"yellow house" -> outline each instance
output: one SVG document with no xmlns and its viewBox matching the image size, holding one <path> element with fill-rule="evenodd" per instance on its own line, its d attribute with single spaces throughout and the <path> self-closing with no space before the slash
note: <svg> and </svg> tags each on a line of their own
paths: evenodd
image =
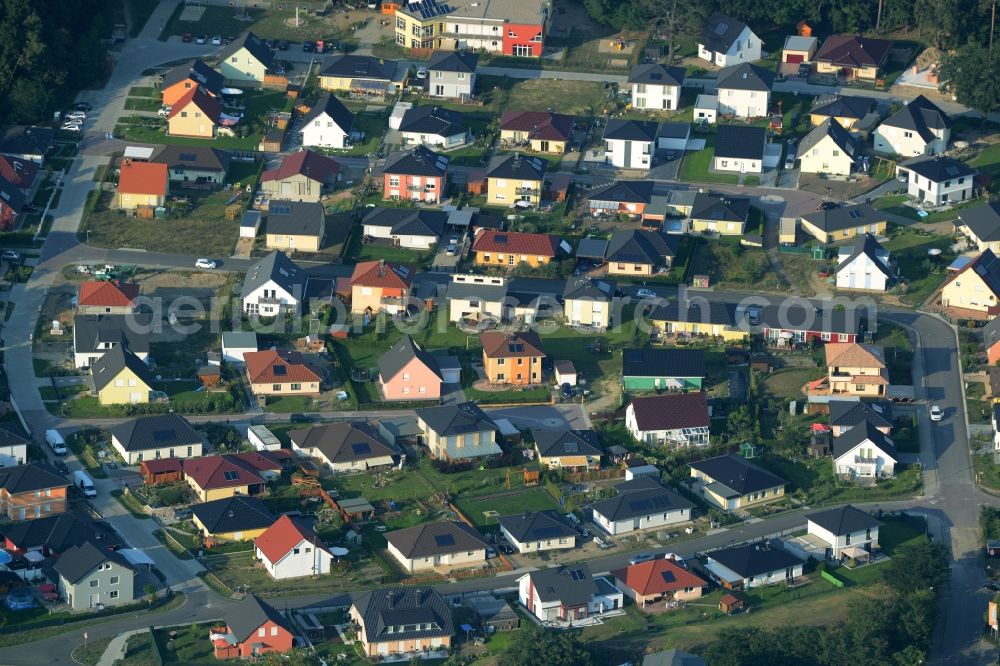
<svg viewBox="0 0 1000 666">
<path fill-rule="evenodd" d="M 182 463 L 183 476 L 201 502 L 207 502 L 237 496 L 255 496 L 263 492 L 266 484 L 264 473 L 272 476 L 280 472 L 281 466 L 271 459 L 256 453 L 226 454 L 183 459 Z M 261 464 L 255 464 L 259 460 Z"/>
<path fill-rule="evenodd" d="M 173 105 L 167 118 L 167 134 L 171 136 L 178 136 L 210 139 L 215 137 L 221 112 L 221 106 L 218 99 L 207 94 L 199 87 L 195 87 L 183 96 Z"/>
<path fill-rule="evenodd" d="M 166 164 L 143 162 L 137 162 L 130 160 L 125 160 L 121 166 L 118 187 L 118 206 L 125 210 L 132 210 L 140 206 L 151 206 L 156 207 L 164 205 L 169 186 L 168 170 Z"/>
<path fill-rule="evenodd" d="M 605 257 L 608 275 L 650 276 L 663 268 L 670 268 L 675 255 L 675 245 L 662 234 L 653 231 L 638 229 L 619 229 L 613 233 L 608 242 Z"/>
<path fill-rule="evenodd" d="M 490 205 L 509 206 L 518 202 L 527 202 L 534 206 L 540 205 L 547 163 L 539 158 L 523 156 L 517 154 L 499 155 L 494 158 L 486 175 L 487 183 L 487 200 Z"/>
<path fill-rule="evenodd" d="M 595 327 L 601 330 L 606 330 L 611 326 L 612 318 L 612 301 L 616 291 L 616 282 L 608 279 L 594 279 L 584 276 L 570 276 L 565 283 L 563 295 L 565 321 L 573 326 L 582 326 Z"/>
<path fill-rule="evenodd" d="M 252 393 L 257 396 L 309 395 L 314 396 L 320 394 L 321 377 L 305 364 L 302 354 L 298 352 L 280 352 L 274 349 L 264 351 L 244 352 L 243 356 L 248 380 Z"/>
<path fill-rule="evenodd" d="M 263 534 L 275 521 L 275 517 L 259 498 L 238 495 L 197 504 L 192 507 L 192 521 L 207 541 L 223 542 L 249 541 Z"/>
<path fill-rule="evenodd" d="M 692 232 L 705 233 L 716 233 L 723 236 L 729 235 L 742 236 L 748 223 L 751 209 L 749 198 L 740 196 L 700 192 L 695 195 L 690 214 L 690 228 Z"/>
<path fill-rule="evenodd" d="M 94 384 L 101 405 L 149 403 L 154 380 L 147 364 L 132 352 L 126 350 L 123 345 L 116 345 L 92 364 L 91 369 Z"/>
<path fill-rule="evenodd" d="M 371 93 L 390 93 L 403 81 L 396 79 L 397 62 L 366 55 L 342 55 L 332 59 L 328 65 L 322 69 L 319 75 L 319 83 L 322 90 L 341 92 L 360 90 Z"/>
<path fill-rule="evenodd" d="M 828 383 L 832 393 L 870 397 L 880 397 L 885 395 L 889 380 L 884 358 L 883 348 L 879 346 L 855 343 L 842 343 L 828 342 L 824 347 L 828 372 Z"/>
<path fill-rule="evenodd" d="M 500 232 L 490 229 L 479 229 L 472 246 L 476 265 L 504 267 L 510 269 L 523 264 L 533 267 L 539 267 L 547 264 L 555 258 L 559 239 L 545 234 L 514 232 Z"/>
<path fill-rule="evenodd" d="M 423 16 L 419 11 L 409 13 L 406 2 L 400 2 L 394 14 L 395 24 L 395 44 L 401 47 L 415 49 L 436 49 L 437 39 L 445 34 L 445 23 L 437 13 L 430 12 Z"/>
<path fill-rule="evenodd" d="M 802 230 L 824 244 L 853 239 L 854 237 L 868 233 L 877 236 L 885 236 L 888 221 L 883 213 L 868 204 L 857 204 L 826 210 L 820 210 L 803 216 L 800 220 Z"/>
<path fill-rule="evenodd" d="M 826 38 L 813 57 L 817 73 L 852 79 L 874 80 L 880 76 L 887 61 L 893 45 L 892 41 L 851 35 L 833 35 Z"/>
<path fill-rule="evenodd" d="M 969 310 L 991 316 L 998 314 L 998 305 L 1000 305 L 1000 261 L 991 250 L 987 249 L 948 280 L 942 289 L 941 300 L 942 306 Z"/>
<path fill-rule="evenodd" d="M 780 477 L 754 464 L 741 456 L 728 454 L 690 463 L 691 477 L 700 482 L 702 496 L 709 502 L 727 511 L 731 511 L 780 499 L 784 497 L 787 482 Z"/>
<path fill-rule="evenodd" d="M 265 245 L 267 249 L 289 252 L 299 251 L 310 252 L 318 252 L 325 236 L 325 215 L 323 205 L 318 202 L 292 201 L 271 201 L 269 206 L 266 227 L 266 238 Z"/>
<path fill-rule="evenodd" d="M 563 154 L 571 136 L 574 120 L 572 116 L 545 112 L 527 111 L 510 111 L 504 113 L 501 119 L 500 130 L 501 146 L 518 146 L 527 144 L 532 151 L 550 154 Z"/>
<path fill-rule="evenodd" d="M 744 342 L 749 340 L 750 332 L 739 327 L 736 321 L 735 304 L 715 301 L 710 302 L 700 298 L 692 301 L 685 300 L 683 304 L 673 301 L 658 307 L 649 315 L 650 320 L 662 333 L 685 336 L 704 335 L 718 337 L 727 342 Z"/>
</svg>

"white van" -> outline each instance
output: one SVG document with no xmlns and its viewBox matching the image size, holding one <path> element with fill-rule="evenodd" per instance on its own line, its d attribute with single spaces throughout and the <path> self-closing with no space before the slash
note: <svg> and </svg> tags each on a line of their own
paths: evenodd
<svg viewBox="0 0 1000 666">
<path fill-rule="evenodd" d="M 46 430 L 45 437 L 46 441 L 56 455 L 66 455 L 68 451 L 64 439 L 57 429 Z"/>
<path fill-rule="evenodd" d="M 75 471 L 73 476 L 74 484 L 82 493 L 86 497 L 91 498 L 96 497 L 97 493 L 93 482 L 87 473 L 82 470 Z"/>
</svg>

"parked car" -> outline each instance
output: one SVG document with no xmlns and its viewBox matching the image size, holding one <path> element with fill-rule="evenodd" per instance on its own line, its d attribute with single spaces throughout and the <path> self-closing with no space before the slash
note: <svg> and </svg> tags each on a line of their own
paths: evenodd
<svg viewBox="0 0 1000 666">
<path fill-rule="evenodd" d="M 277 42 L 276 46 L 277 50 L 283 51 L 287 51 L 289 48 L 289 41 L 282 40 Z"/>
<path fill-rule="evenodd" d="M 82 125 L 78 124 L 66 123 L 59 128 L 64 131 L 77 132 L 82 132 Z"/>
<path fill-rule="evenodd" d="M 568 383 L 563 383 L 561 387 L 562 396 L 565 398 L 571 398 L 573 395 L 573 387 Z"/>
<path fill-rule="evenodd" d="M 211 270 L 217 268 L 217 262 L 206 258 L 200 258 L 196 260 L 195 265 L 196 268 L 207 269 Z"/>
<path fill-rule="evenodd" d="M 428 71 L 426 67 L 419 67 L 416 72 L 416 78 L 422 80 L 427 77 Z"/>
<path fill-rule="evenodd" d="M 21 259 L 21 255 L 16 250 L 8 249 L 3 251 L 2 255 L 0 255 L 4 260 L 11 261 L 19 262 Z"/>
<path fill-rule="evenodd" d="M 64 115 L 64 119 L 69 120 L 85 120 L 87 116 L 86 112 L 80 111 L 72 111 Z"/>
<path fill-rule="evenodd" d="M 656 298 L 657 294 L 653 291 L 649 289 L 645 288 L 640 288 L 637 292 L 637 296 L 640 298 Z"/>
<path fill-rule="evenodd" d="M 315 43 L 310 41 L 304 41 L 302 44 L 302 51 L 308 53 L 312 53 L 315 49 Z"/>
<path fill-rule="evenodd" d="M 446 249 L 446 255 L 449 256 L 454 256 L 457 252 L 457 246 L 454 244 L 449 244 Z"/>
<path fill-rule="evenodd" d="M 92 110 L 92 105 L 88 102 L 78 102 L 72 105 L 71 109 L 75 111 L 79 111 L 88 112 Z"/>
<path fill-rule="evenodd" d="M 795 149 L 789 146 L 788 151 L 785 159 L 784 168 L 787 170 L 795 169 L 794 168 L 796 160 L 796 156 Z"/>
<path fill-rule="evenodd" d="M 170 113 L 173 107 L 167 106 L 162 106 L 158 111 L 158 116 L 163 117 L 167 117 Z"/>
<path fill-rule="evenodd" d="M 184 33 L 181 38 L 183 43 L 189 43 L 193 41 L 193 37 L 191 33 Z"/>
<path fill-rule="evenodd" d="M 218 35 L 214 36 L 213 36 L 211 40 L 211 44 L 216 46 L 221 45 L 222 45 L 222 37 Z"/>
<path fill-rule="evenodd" d="M 494 548 L 490 547 L 486 547 L 486 555 L 487 559 L 491 559 L 497 557 L 497 552 Z"/>
<path fill-rule="evenodd" d="M 56 460 L 53 465 L 57 471 L 64 476 L 70 474 L 70 469 L 64 461 L 60 460 Z"/>
<path fill-rule="evenodd" d="M 653 560 L 656 558 L 653 554 L 646 552 L 642 552 L 644 553 L 639 553 L 630 558 L 629 563 L 630 565 L 634 565 Z"/>
<path fill-rule="evenodd" d="M 944 413 L 942 409 L 939 405 L 933 405 L 930 409 L 929 415 L 931 421 L 935 422 L 942 421 Z"/>
<path fill-rule="evenodd" d="M 195 43 L 198 44 L 202 45 L 207 43 L 209 38 L 205 35 L 200 35 L 195 39 Z"/>
</svg>

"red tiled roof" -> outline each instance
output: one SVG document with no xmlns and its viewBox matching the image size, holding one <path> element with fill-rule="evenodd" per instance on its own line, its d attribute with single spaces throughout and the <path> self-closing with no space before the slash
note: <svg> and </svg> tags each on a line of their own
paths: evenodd
<svg viewBox="0 0 1000 666">
<path fill-rule="evenodd" d="M 275 350 L 260 351 L 244 353 L 244 360 L 250 381 L 255 384 L 268 383 L 285 383 L 320 382 L 321 378 L 304 364 L 302 354 L 295 352 L 280 353 Z M 275 373 L 275 367 L 285 367 L 284 374 Z"/>
<path fill-rule="evenodd" d="M 182 463 L 181 459 L 174 457 L 141 461 L 140 466 L 146 470 L 149 474 L 158 474 L 168 472 L 178 472 L 182 471 Z"/>
<path fill-rule="evenodd" d="M 357 263 L 353 272 L 350 283 L 352 287 L 356 285 L 370 287 L 408 289 L 412 283 L 413 270 L 408 267 L 379 260 Z"/>
<path fill-rule="evenodd" d="M 34 162 L 14 157 L 0 155 L 0 175 L 17 188 L 24 189 L 30 188 L 36 177 L 40 167 L 40 165 Z"/>
<path fill-rule="evenodd" d="M 109 281 L 88 281 L 81 283 L 78 298 L 78 306 L 107 307 L 130 307 L 139 294 L 139 285 L 135 283 L 117 283 Z"/>
<path fill-rule="evenodd" d="M 317 181 L 324 181 L 329 177 L 337 174 L 341 169 L 340 164 L 329 157 L 307 150 L 303 150 L 284 157 L 277 168 L 264 171 L 261 176 L 261 182 L 280 181 L 300 174 Z"/>
<path fill-rule="evenodd" d="M 664 559 L 656 559 L 613 571 L 613 575 L 638 594 L 643 596 L 670 592 L 708 585 L 705 581 L 672 560 Z"/>
<path fill-rule="evenodd" d="M 474 252 L 506 253 L 539 256 L 554 257 L 558 246 L 558 237 L 543 234 L 499 231 L 491 229 L 480 229 L 477 234 L 472 248 Z"/>
<path fill-rule="evenodd" d="M 488 358 L 505 358 L 524 357 L 545 356 L 539 336 L 533 331 L 509 334 L 497 331 L 488 331 L 480 335 L 481 344 L 485 354 Z"/>
<path fill-rule="evenodd" d="M 122 163 L 117 192 L 129 194 L 163 195 L 167 194 L 168 168 L 166 164 L 155 163 L 126 160 Z"/>
<path fill-rule="evenodd" d="M 196 86 L 183 95 L 172 107 L 168 116 L 168 120 L 173 118 L 191 104 L 197 106 L 205 116 L 213 122 L 217 122 L 221 113 L 221 105 L 218 99 L 211 96 L 203 90 L 200 86 Z"/>
<path fill-rule="evenodd" d="M 206 490 L 264 483 L 264 479 L 258 472 L 262 470 L 281 470 L 281 464 L 268 459 L 263 453 L 248 453 L 244 454 L 230 454 L 184 459 L 181 465 L 185 476 L 194 480 L 201 489 Z"/>
<path fill-rule="evenodd" d="M 531 139 L 550 140 L 567 140 L 570 136 L 574 120 L 572 116 L 544 112 L 524 111 L 508 111 L 502 115 L 500 127 L 502 131 L 526 131 Z"/>
<path fill-rule="evenodd" d="M 323 547 L 313 530 L 295 521 L 287 515 L 283 515 L 272 524 L 268 529 L 253 541 L 270 563 L 275 563 L 285 556 L 293 548 L 304 540 L 309 542 L 319 549 Z"/>
</svg>

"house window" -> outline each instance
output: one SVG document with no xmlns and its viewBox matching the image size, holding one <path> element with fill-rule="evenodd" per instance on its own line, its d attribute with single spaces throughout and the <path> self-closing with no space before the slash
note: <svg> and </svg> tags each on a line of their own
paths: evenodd
<svg viewBox="0 0 1000 666">
<path fill-rule="evenodd" d="M 404 381 L 408 381 L 410 378 L 410 377 L 409 373 L 403 373 L 403 379 Z"/>
<path fill-rule="evenodd" d="M 119 583 L 119 576 L 112 576 L 109 581 L 110 585 L 118 585 Z"/>
<path fill-rule="evenodd" d="M 109 599 L 118 599 L 119 597 L 119 591 L 117 590 L 113 590 L 109 592 Z"/>
<path fill-rule="evenodd" d="M 852 540 L 852 536 L 849 532 L 846 536 L 846 545 L 851 545 Z"/>
<path fill-rule="evenodd" d="M 390 176 L 389 182 L 391 187 L 398 187 L 400 183 L 400 180 L 398 176 Z"/>
<path fill-rule="evenodd" d="M 258 629 L 258 637 L 262 637 L 266 636 L 266 630 L 263 626 Z"/>
<path fill-rule="evenodd" d="M 120 379 L 116 379 L 115 382 L 115 386 L 118 387 L 124 387 L 125 385 L 124 380 Z"/>
<path fill-rule="evenodd" d="M 271 629 L 271 636 L 273 637 L 278 635 L 278 627 L 276 626 L 272 626 Z"/>
<path fill-rule="evenodd" d="M 505 360 L 504 358 L 501 358 L 497 359 L 497 364 L 499 365 L 503 365 L 505 364 Z"/>
<path fill-rule="evenodd" d="M 299 383 L 292 383 L 291 386 L 291 390 L 294 391 L 298 391 L 302 389 L 302 385 Z"/>
<path fill-rule="evenodd" d="M 93 579 L 89 581 L 89 587 L 92 588 L 98 588 L 99 586 L 99 580 L 97 579 Z"/>
<path fill-rule="evenodd" d="M 272 390 L 275 391 L 280 391 L 281 389 L 281 385 L 279 384 L 273 384 L 272 386 Z"/>
<path fill-rule="evenodd" d="M 293 555 L 297 555 L 300 554 L 300 550 L 297 546 L 296 548 L 293 548 L 292 553 Z"/>
</svg>

